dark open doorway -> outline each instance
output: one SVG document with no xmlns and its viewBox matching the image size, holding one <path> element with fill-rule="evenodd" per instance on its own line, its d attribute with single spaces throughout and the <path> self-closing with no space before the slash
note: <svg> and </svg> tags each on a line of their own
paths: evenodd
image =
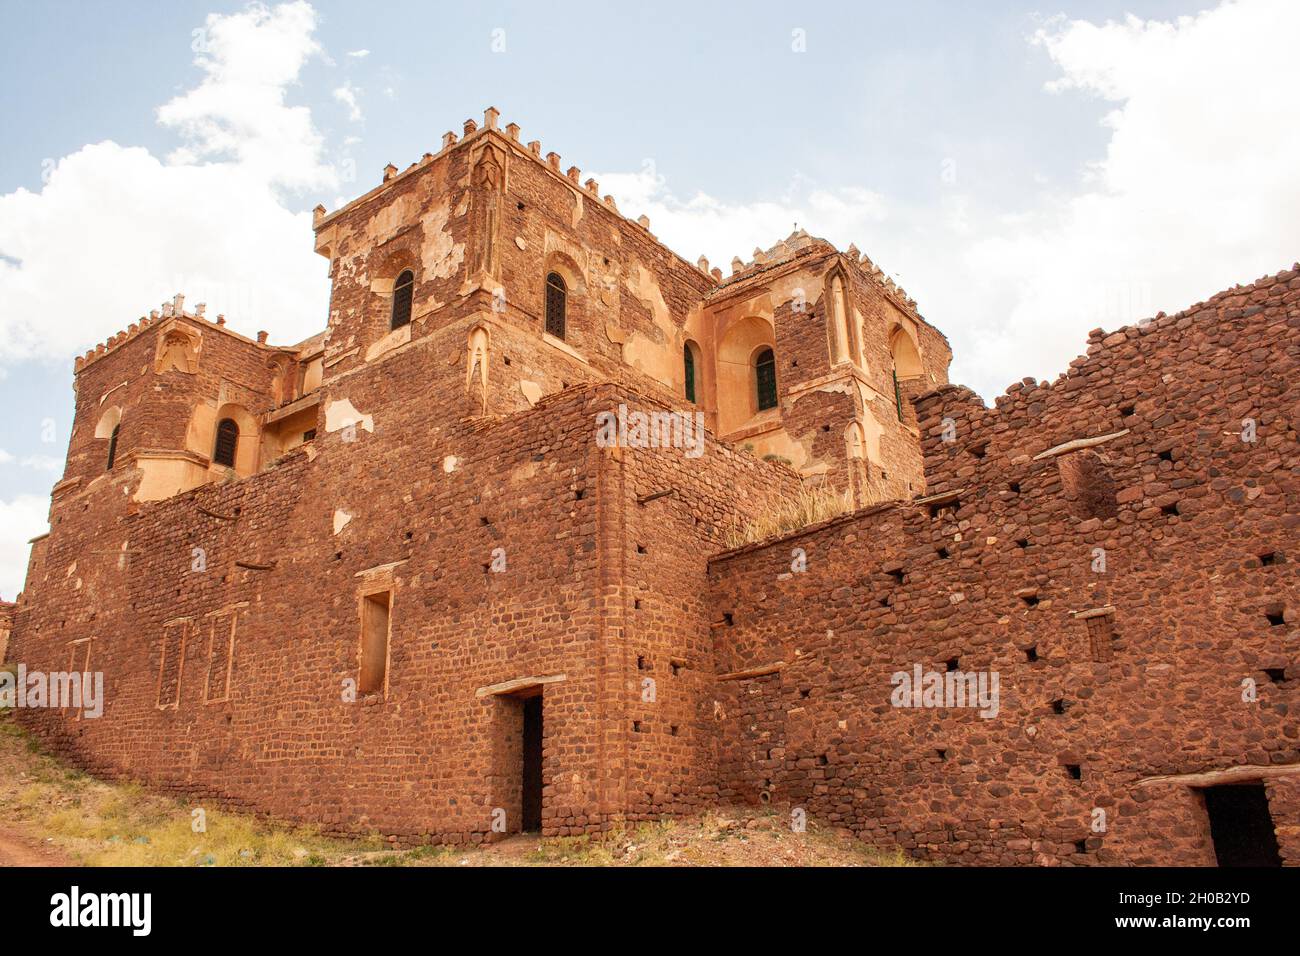
<svg viewBox="0 0 1300 956">
<path fill-rule="evenodd" d="M 1249 867 L 1282 866 L 1273 823 L 1264 786 L 1256 783 L 1211 787 L 1203 791 L 1216 858 L 1220 867 Z"/>
<path fill-rule="evenodd" d="M 523 700 L 523 715 L 522 794 L 522 829 L 526 832 L 535 832 L 541 830 L 543 776 L 542 772 L 543 698 L 541 693 Z"/>
</svg>

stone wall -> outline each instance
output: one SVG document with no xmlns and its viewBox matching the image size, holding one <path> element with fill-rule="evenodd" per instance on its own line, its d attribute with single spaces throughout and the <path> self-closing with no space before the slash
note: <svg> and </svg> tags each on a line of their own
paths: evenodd
<svg viewBox="0 0 1300 956">
<path fill-rule="evenodd" d="M 882 846 L 898 843 L 920 858 L 987 864 L 1203 864 L 1214 862 L 1200 790 L 1231 769 L 1266 781 L 1282 855 L 1293 863 L 1300 854 L 1292 772 L 1299 763 L 1296 528 L 1300 528 L 1297 365 L 1300 358 L 1300 272 L 1285 272 L 1186 310 L 1091 340 L 1089 353 L 1055 384 L 1019 384 L 988 410 L 966 389 L 943 388 L 918 399 L 931 498 L 873 509 L 714 559 L 709 577 L 715 617 L 734 622 L 715 631 L 719 674 L 769 667 L 768 674 L 718 682 L 723 796 L 801 806 Z M 997 672 L 1001 707 L 987 719 L 970 707 L 893 707 L 895 673 Z M 1052 451 L 1070 441 L 1101 438 L 1090 447 Z M 806 555 L 806 571 L 792 571 L 796 547 Z"/>
<path fill-rule="evenodd" d="M 510 831 L 519 827 L 518 700 L 478 690 L 522 678 L 560 678 L 544 684 L 544 831 L 555 835 L 600 830 L 620 820 L 695 806 L 713 753 L 712 725 L 699 717 L 711 672 L 701 588 L 707 554 L 720 547 L 719 530 L 753 515 L 774 490 L 796 488 L 796 475 L 709 441 L 698 460 L 677 449 L 603 449 L 595 443 L 597 413 L 624 406 L 663 409 L 613 385 L 571 389 L 506 418 L 448 419 L 430 412 L 460 379 L 422 348 L 389 355 L 371 374 L 346 376 L 327 386 L 326 406 L 346 391 L 369 424 L 329 431 L 260 474 L 141 505 L 124 493 L 138 477 L 127 469 L 56 501 L 54 529 L 35 555 L 19 616 L 16 656 L 33 669 L 83 668 L 104 672 L 106 705 L 98 720 L 66 710 L 24 711 L 20 716 L 58 753 L 99 773 L 143 781 L 155 787 L 345 832 L 378 831 L 401 843 L 478 841 L 489 837 L 493 809 L 503 808 Z M 391 635 L 386 687 L 379 694 L 356 694 L 361 605 L 374 590 L 391 594 Z M 656 698 L 642 704 L 641 679 L 651 673 L 660 681 Z M 427 384 L 394 393 L 393 381 Z M 637 501 L 668 486 L 673 495 Z"/>
</svg>

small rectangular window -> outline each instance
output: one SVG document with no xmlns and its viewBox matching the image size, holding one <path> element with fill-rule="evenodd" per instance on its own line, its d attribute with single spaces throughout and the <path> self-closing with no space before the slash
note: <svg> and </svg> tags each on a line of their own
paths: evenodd
<svg viewBox="0 0 1300 956">
<path fill-rule="evenodd" d="M 385 591 L 366 595 L 362 597 L 360 665 L 358 689 L 361 694 L 382 693 L 385 688 L 388 659 L 391 599 L 391 592 Z"/>
</svg>

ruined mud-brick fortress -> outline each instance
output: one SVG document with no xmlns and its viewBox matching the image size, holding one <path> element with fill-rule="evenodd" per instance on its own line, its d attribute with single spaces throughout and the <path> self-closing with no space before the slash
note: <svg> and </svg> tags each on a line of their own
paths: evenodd
<svg viewBox="0 0 1300 956">
<path fill-rule="evenodd" d="M 244 337 L 178 297 L 76 361 L 76 415 L 63 479 L 53 488 L 50 534 L 35 540 L 6 658 L 30 669 L 103 671 L 106 702 L 99 720 L 69 708 L 19 711 L 55 751 L 94 772 L 339 833 L 379 832 L 395 843 L 476 843 L 522 829 L 569 836 L 732 803 L 771 804 L 924 859 L 980 864 L 1300 863 L 1300 448 L 1300 267 L 1114 332 L 1093 332 L 1083 355 L 1055 382 L 1018 381 L 991 408 L 947 379 L 949 344 L 867 257 L 798 232 L 724 271 L 680 259 L 587 179 L 492 111 L 344 208 L 315 214 L 316 250 L 329 261 L 332 293 L 326 331 L 292 347 Z M 704 451 L 595 441 L 597 416 L 619 409 L 704 414 Z M 894 674 L 998 675 L 996 716 L 942 696 L 896 707 Z M 844 494 L 845 514 L 727 551 L 736 535 L 808 488 Z"/>
</svg>

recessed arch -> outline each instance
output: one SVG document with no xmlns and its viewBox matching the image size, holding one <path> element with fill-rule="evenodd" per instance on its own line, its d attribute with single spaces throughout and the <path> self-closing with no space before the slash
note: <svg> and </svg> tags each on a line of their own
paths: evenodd
<svg viewBox="0 0 1300 956">
<path fill-rule="evenodd" d="M 201 346 L 201 336 L 199 332 L 183 322 L 174 319 L 159 328 L 154 361 L 155 372 L 159 374 L 174 370 L 191 374 L 197 371 L 199 351 Z"/>
<path fill-rule="evenodd" d="M 720 434 L 725 434 L 743 426 L 759 412 L 755 377 L 755 363 L 760 352 L 769 348 L 775 355 L 775 338 L 772 323 L 760 316 L 750 315 L 735 322 L 727 328 L 718 345 L 716 356 L 716 393 Z"/>
<path fill-rule="evenodd" d="M 866 458 L 867 454 L 865 437 L 862 427 L 857 421 L 848 423 L 844 433 L 847 457 L 854 460 Z"/>
<path fill-rule="evenodd" d="M 832 366 L 846 361 L 857 365 L 861 364 L 862 349 L 860 333 L 854 315 L 849 293 L 851 286 L 848 275 L 842 264 L 836 263 L 826 274 L 823 280 L 823 309 L 827 334 L 829 361 Z"/>
<path fill-rule="evenodd" d="M 490 351 L 490 333 L 485 326 L 479 325 L 470 331 L 467 339 L 466 388 L 470 387 L 477 377 L 485 402 L 488 383 L 488 367 Z"/>
<path fill-rule="evenodd" d="M 553 273 L 558 274 L 562 279 L 570 296 L 583 295 L 586 291 L 586 283 L 584 271 L 568 253 L 557 250 L 551 250 L 545 257 L 543 275 L 547 276 Z"/>
<path fill-rule="evenodd" d="M 104 439 L 111 438 L 121 421 L 122 413 L 120 406 L 111 406 L 102 413 L 95 428 L 94 437 L 98 439 Z"/>
<path fill-rule="evenodd" d="M 910 332 L 902 326 L 895 326 L 890 338 L 890 349 L 895 373 L 900 380 L 921 377 L 925 373 L 919 349 Z"/>
</svg>

